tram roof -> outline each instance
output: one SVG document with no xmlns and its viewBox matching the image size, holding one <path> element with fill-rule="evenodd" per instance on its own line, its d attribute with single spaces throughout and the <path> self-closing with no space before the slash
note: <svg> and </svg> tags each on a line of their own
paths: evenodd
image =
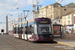
<svg viewBox="0 0 75 50">
<path fill-rule="evenodd" d="M 35 20 L 33 19 L 29 20 L 28 21 L 29 22 L 33 22 Z M 26 24 L 28 22 L 26 21 L 27 22 L 23 22 L 22 24 Z"/>
<path fill-rule="evenodd" d="M 28 20 L 29 23 L 34 21 L 43 20 L 41 19 L 50 20 L 52 19 L 48 18 L 33 18 L 35 19 Z M 26 21 L 26 22 L 21 23 L 24 24 L 28 22 Z"/>
</svg>

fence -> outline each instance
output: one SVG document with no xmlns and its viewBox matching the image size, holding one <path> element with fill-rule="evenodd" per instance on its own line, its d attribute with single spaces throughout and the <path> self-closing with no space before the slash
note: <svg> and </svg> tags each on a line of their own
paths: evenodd
<svg viewBox="0 0 75 50">
<path fill-rule="evenodd" d="M 62 39 L 71 40 L 75 40 L 75 34 L 74 33 L 72 34 L 68 34 L 64 33 L 66 34 L 62 33 Z"/>
</svg>

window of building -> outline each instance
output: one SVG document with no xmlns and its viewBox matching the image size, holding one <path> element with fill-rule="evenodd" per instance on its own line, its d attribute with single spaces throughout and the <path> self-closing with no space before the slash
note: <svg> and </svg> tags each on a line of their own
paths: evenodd
<svg viewBox="0 0 75 50">
<path fill-rule="evenodd" d="M 63 10 L 66 11 L 66 9 Z"/>
<path fill-rule="evenodd" d="M 50 14 L 50 11 L 49 12 Z"/>
<path fill-rule="evenodd" d="M 60 20 L 59 21 L 60 23 Z"/>
<path fill-rule="evenodd" d="M 51 18 L 51 16 L 48 17 Z"/>
<path fill-rule="evenodd" d="M 52 19 L 52 14 L 51 17 Z"/>
<path fill-rule="evenodd" d="M 70 24 L 70 20 L 69 19 L 68 24 Z"/>
<path fill-rule="evenodd" d="M 70 16 L 68 16 L 68 19 L 70 19 Z"/>
<path fill-rule="evenodd" d="M 53 13 L 53 9 L 52 7 L 52 11 Z"/>
</svg>

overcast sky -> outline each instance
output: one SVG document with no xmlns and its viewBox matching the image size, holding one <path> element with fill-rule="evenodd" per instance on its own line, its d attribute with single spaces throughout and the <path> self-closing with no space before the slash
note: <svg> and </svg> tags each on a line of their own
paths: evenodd
<svg viewBox="0 0 75 50">
<path fill-rule="evenodd" d="M 32 4 L 32 0 L 0 0 L 0 29 L 4 28 L 5 29 L 5 17 L 6 17 L 6 15 L 8 15 L 8 19 L 10 21 L 14 19 L 17 20 L 17 17 L 18 17 L 18 11 L 17 8 L 19 8 L 19 14 L 22 13 L 22 17 L 24 17 L 23 15 L 25 14 L 23 14 L 23 10 L 32 10 L 32 5 L 31 4 Z M 39 1 L 40 4 L 42 5 L 42 8 L 44 6 L 55 3 L 57 0 L 37 0 L 37 1 Z M 71 3 L 71 2 L 75 3 L 75 0 L 64 0 L 61 3 L 62 5 L 65 5 Z M 33 0 L 36 5 L 36 0 Z M 29 17 L 29 18 L 32 18 L 32 17 Z M 13 10 L 11 11 L 11 10 Z M 13 15 L 11 16 L 11 15 Z M 1 22 L 3 22 L 1 23 Z M 31 13 L 30 13 L 31 14 Z M 9 14 L 9 15 L 8 14 Z"/>
</svg>

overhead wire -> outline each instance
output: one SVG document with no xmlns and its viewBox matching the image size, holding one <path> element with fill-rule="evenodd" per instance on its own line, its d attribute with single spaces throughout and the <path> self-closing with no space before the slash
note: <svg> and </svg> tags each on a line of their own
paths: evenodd
<svg viewBox="0 0 75 50">
<path fill-rule="evenodd" d="M 19 1 L 20 0 L 18 0 L 11 10 L 10 11 L 9 13 L 11 14 L 11 13 Z M 4 16 L 4 21 L 6 19 Z M 9 15 L 8 13 L 7 15 Z M 2 19 L 2 21 L 3 21 L 3 20 Z"/>
<path fill-rule="evenodd" d="M 14 6 L 9 13 L 11 13 L 19 1 L 20 0 L 18 0 Z M 7 15 L 9 15 L 8 13 Z"/>
</svg>

